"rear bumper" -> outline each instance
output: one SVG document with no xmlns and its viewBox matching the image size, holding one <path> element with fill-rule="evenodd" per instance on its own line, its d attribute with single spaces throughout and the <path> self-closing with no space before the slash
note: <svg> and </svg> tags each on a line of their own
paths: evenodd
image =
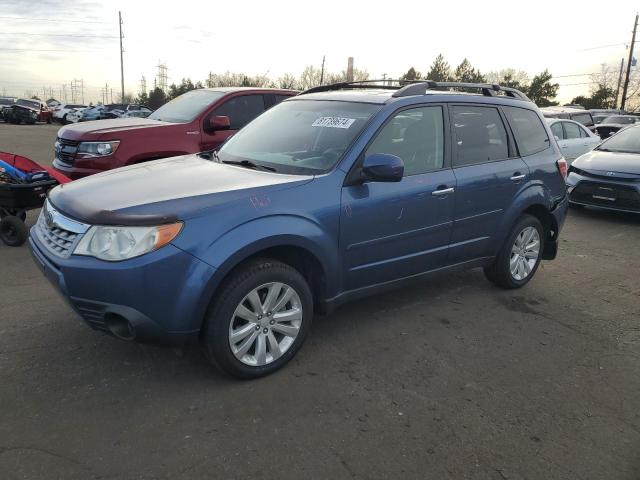
<svg viewBox="0 0 640 480">
<path fill-rule="evenodd" d="M 35 262 L 46 277 L 91 328 L 110 333 L 124 339 L 153 343 L 178 344 L 198 334 L 201 326 L 205 286 L 215 272 L 213 268 L 172 245 L 168 245 L 159 250 L 137 258 L 121 262 L 105 262 L 89 257 L 71 256 L 67 260 L 49 255 L 32 232 L 28 242 Z M 114 322 L 124 322 L 131 326 L 130 336 L 118 335 L 118 330 L 113 328 Z"/>
</svg>

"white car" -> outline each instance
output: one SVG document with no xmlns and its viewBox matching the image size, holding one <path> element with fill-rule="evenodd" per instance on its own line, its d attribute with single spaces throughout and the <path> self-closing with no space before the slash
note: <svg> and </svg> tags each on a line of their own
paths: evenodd
<svg viewBox="0 0 640 480">
<path fill-rule="evenodd" d="M 53 113 L 53 119 L 63 124 L 67 123 L 67 116 L 72 109 L 82 108 L 86 108 L 86 105 L 76 104 L 61 104 L 54 108 Z"/>
<path fill-rule="evenodd" d="M 79 108 L 75 108 L 70 110 L 66 115 L 66 123 L 78 123 L 82 117 L 82 112 L 88 108 L 90 107 L 81 107 Z"/>
<path fill-rule="evenodd" d="M 141 106 L 138 110 L 131 110 L 124 112 L 121 116 L 121 117 L 126 118 L 145 118 L 149 116 L 153 111 L 149 109 L 146 107 Z"/>
<path fill-rule="evenodd" d="M 548 118 L 547 121 L 564 157 L 569 165 L 574 160 L 583 154 L 590 151 L 602 142 L 600 137 L 591 131 L 582 124 L 573 120 L 554 118 Z"/>
</svg>

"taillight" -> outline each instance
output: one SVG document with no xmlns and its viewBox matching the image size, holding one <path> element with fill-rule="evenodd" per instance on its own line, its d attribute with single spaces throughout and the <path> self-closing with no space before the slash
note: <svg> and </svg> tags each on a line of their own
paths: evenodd
<svg viewBox="0 0 640 480">
<path fill-rule="evenodd" d="M 559 171 L 563 178 L 563 179 L 567 179 L 568 169 L 568 165 L 565 158 L 561 157 L 556 163 Z"/>
</svg>

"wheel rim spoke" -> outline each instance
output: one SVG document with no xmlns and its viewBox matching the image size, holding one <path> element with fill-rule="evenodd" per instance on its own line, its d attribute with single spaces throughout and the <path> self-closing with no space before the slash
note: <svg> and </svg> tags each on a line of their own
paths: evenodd
<svg viewBox="0 0 640 480">
<path fill-rule="evenodd" d="M 266 313 L 272 311 L 275 304 L 279 296 L 282 289 L 282 283 L 274 283 L 268 288 L 268 292 L 262 305 L 263 311 Z"/>
<path fill-rule="evenodd" d="M 254 324 L 249 323 L 244 326 L 238 329 L 233 331 L 230 337 L 231 344 L 236 344 L 251 334 L 256 331 Z"/>
<path fill-rule="evenodd" d="M 243 364 L 251 366 L 261 366 L 266 365 L 280 358 L 293 344 L 299 332 L 304 317 L 300 298 L 295 289 L 284 283 L 272 282 L 260 286 L 248 292 L 237 306 L 229 325 L 229 344 L 234 355 Z"/>
<path fill-rule="evenodd" d="M 260 335 L 258 331 L 254 330 L 252 334 L 248 338 L 243 341 L 238 349 L 234 353 L 238 358 L 242 358 L 249 351 L 256 339 Z"/>
<path fill-rule="evenodd" d="M 538 260 L 540 249 L 540 236 L 537 229 L 532 226 L 528 226 L 521 231 L 516 237 L 511 252 L 511 256 L 509 262 L 509 267 L 513 278 L 519 281 L 525 279 L 530 275 Z"/>
</svg>

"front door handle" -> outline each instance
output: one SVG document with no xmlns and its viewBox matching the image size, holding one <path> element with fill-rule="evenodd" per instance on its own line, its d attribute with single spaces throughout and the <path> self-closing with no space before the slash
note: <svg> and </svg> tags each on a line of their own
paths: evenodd
<svg viewBox="0 0 640 480">
<path fill-rule="evenodd" d="M 517 172 L 509 179 L 515 182 L 517 182 L 525 178 L 526 176 L 525 174 L 521 174 L 518 172 Z"/>
<path fill-rule="evenodd" d="M 436 190 L 432 191 L 432 195 L 435 196 L 442 196 L 447 195 L 454 192 L 454 188 L 452 187 L 445 188 L 447 187 L 443 188 L 440 188 Z"/>
</svg>

